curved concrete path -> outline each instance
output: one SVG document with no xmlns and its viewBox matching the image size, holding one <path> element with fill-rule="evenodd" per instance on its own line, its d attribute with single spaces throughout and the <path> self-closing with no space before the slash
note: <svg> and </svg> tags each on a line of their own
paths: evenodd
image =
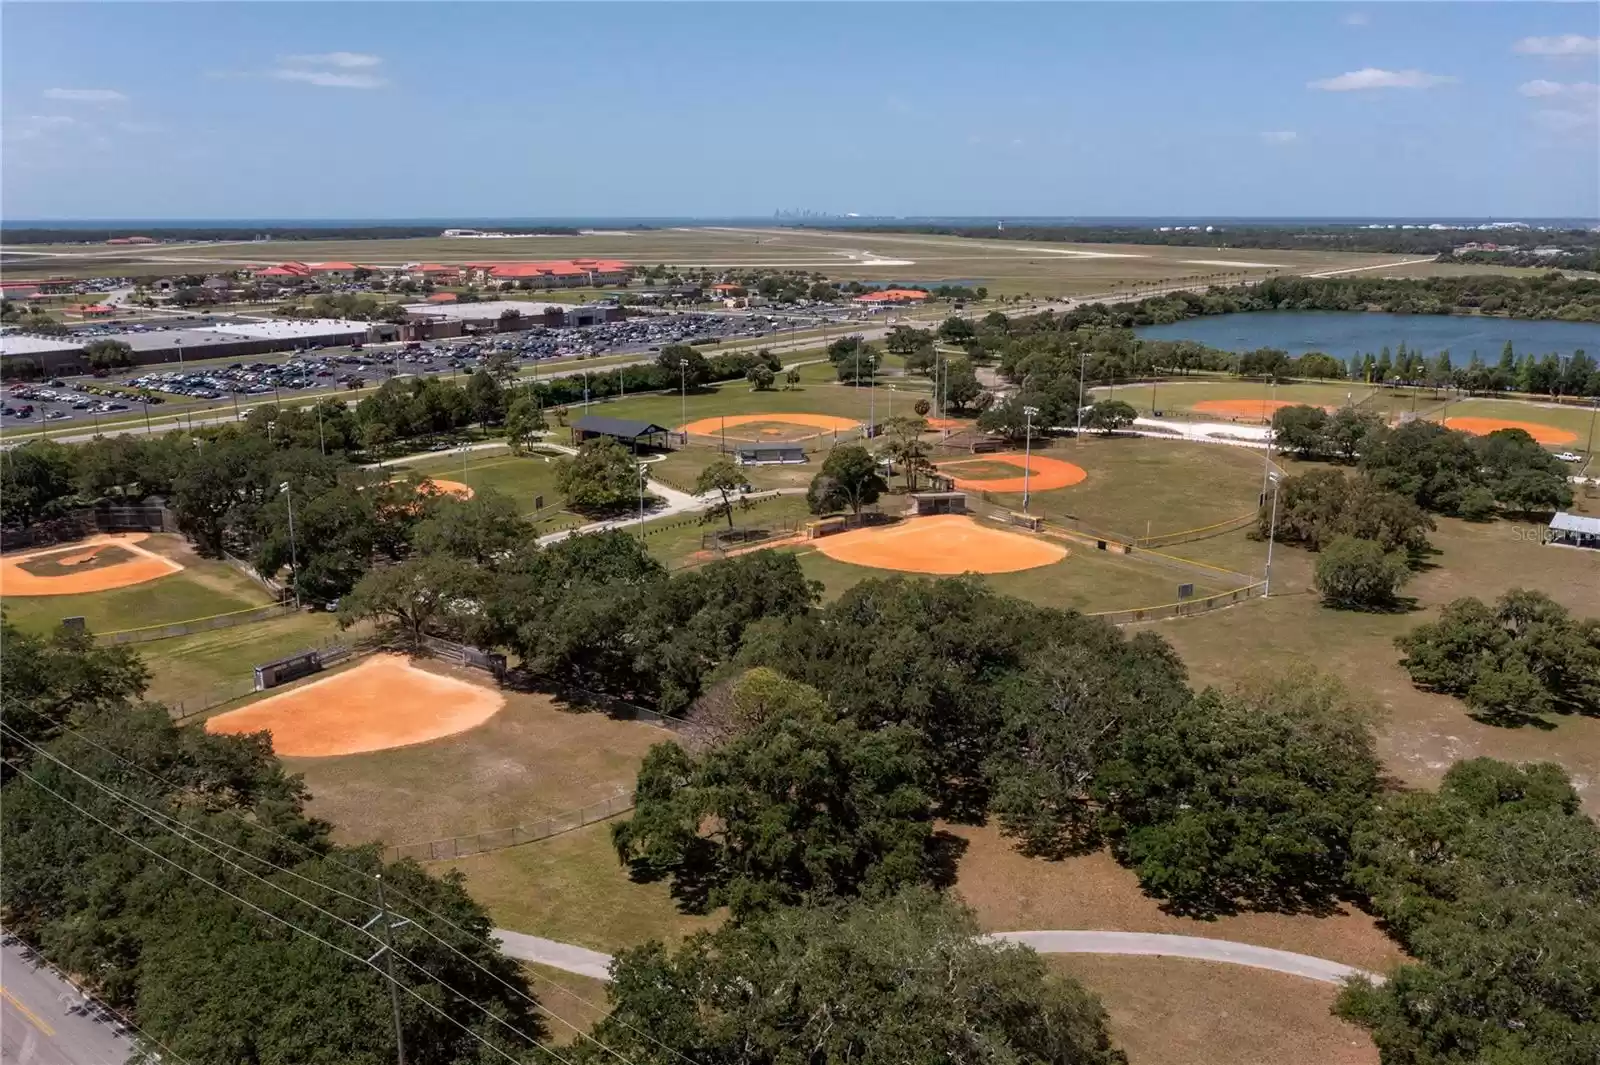
<svg viewBox="0 0 1600 1065">
<path fill-rule="evenodd" d="M 1024 944 L 1043 954 L 1087 953 L 1094 954 L 1173 957 L 1254 967 L 1337 985 L 1350 977 L 1363 976 L 1380 983 L 1383 976 L 1317 957 L 1231 941 L 1173 934 L 1080 930 L 1006 931 L 987 936 L 994 940 Z M 513 959 L 538 963 L 608 982 L 611 956 L 590 949 L 497 928 L 493 933 L 504 953 Z"/>
</svg>

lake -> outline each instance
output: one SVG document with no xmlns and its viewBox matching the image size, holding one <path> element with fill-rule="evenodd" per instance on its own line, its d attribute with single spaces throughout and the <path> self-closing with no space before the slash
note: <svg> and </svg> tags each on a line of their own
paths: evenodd
<svg viewBox="0 0 1600 1065">
<path fill-rule="evenodd" d="M 1600 324 L 1520 320 L 1467 316 L 1307 311 L 1240 313 L 1195 318 L 1176 323 L 1136 328 L 1136 334 L 1144 339 L 1196 341 L 1215 348 L 1239 352 L 1265 347 L 1285 350 L 1294 356 L 1314 350 L 1343 358 L 1354 354 L 1396 349 L 1401 342 L 1430 354 L 1447 348 L 1462 366 L 1475 350 L 1486 363 L 1497 360 L 1507 340 L 1518 353 L 1570 355 L 1574 350 L 1583 350 L 1600 357 Z"/>
</svg>

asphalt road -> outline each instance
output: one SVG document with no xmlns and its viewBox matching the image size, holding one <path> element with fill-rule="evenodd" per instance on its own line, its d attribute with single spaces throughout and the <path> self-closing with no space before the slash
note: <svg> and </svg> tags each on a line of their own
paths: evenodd
<svg viewBox="0 0 1600 1065">
<path fill-rule="evenodd" d="M 4 1065 L 122 1065 L 137 1048 L 129 1038 L 117 1032 L 114 1021 L 98 1019 L 83 1012 L 84 997 L 41 959 L 31 958 L 21 944 L 9 940 L 0 947 L 0 1062 Z"/>
<path fill-rule="evenodd" d="M 1336 985 L 1353 976 L 1365 976 L 1379 983 L 1384 977 L 1321 958 L 1231 941 L 1171 934 L 1078 930 L 997 932 L 988 938 L 1024 944 L 1041 953 L 1079 953 L 1176 957 L 1254 967 Z M 504 954 L 514 959 L 533 962 L 603 980 L 609 980 L 610 956 L 590 949 L 502 929 L 492 931 Z"/>
</svg>

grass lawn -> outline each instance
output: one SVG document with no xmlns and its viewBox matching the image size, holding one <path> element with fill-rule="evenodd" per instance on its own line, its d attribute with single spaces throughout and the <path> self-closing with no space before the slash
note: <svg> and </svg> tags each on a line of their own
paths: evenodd
<svg viewBox="0 0 1600 1065">
<path fill-rule="evenodd" d="M 943 826 L 968 843 L 957 869 L 955 891 L 976 912 L 981 928 L 992 931 L 1070 929 L 1097 929 L 1166 933 L 1239 941 L 1311 955 L 1381 972 L 1403 957 L 1394 943 L 1382 932 L 1373 918 L 1349 906 L 1327 916 L 1248 913 L 1203 920 L 1166 914 L 1158 901 L 1142 893 L 1135 875 L 1117 863 L 1106 850 L 1056 861 L 1023 856 L 995 827 Z"/>
<path fill-rule="evenodd" d="M 1074 486 L 1031 494 L 1029 512 L 1070 525 L 1074 518 L 1086 528 L 1132 538 L 1204 527 L 1235 518 L 1255 510 L 1264 467 L 1261 453 L 1244 448 L 1141 437 L 1102 438 L 1086 436 L 1080 441 L 1054 441 L 1050 448 L 1034 448 L 1035 454 L 1072 463 L 1087 471 L 1088 478 Z M 1022 510 L 1021 493 L 994 493 L 994 502 L 1013 511 Z M 1004 466 L 997 475 L 1014 478 L 1021 471 Z M 975 467 L 961 466 L 961 477 L 971 476 Z"/>
<path fill-rule="evenodd" d="M 610 1012 L 607 982 L 535 963 L 521 962 L 519 967 L 527 978 L 533 995 L 543 1008 L 537 1011 L 544 1017 L 548 1033 L 547 1043 L 562 1046 L 582 1040 L 582 1033 L 587 1033 Z"/>
<path fill-rule="evenodd" d="M 1091 612 L 1140 608 L 1176 602 L 1178 583 L 1194 582 L 1196 597 L 1227 590 L 1234 586 L 1220 575 L 1213 584 L 1195 580 L 1194 575 L 1126 556 L 1113 555 L 1072 542 L 1068 557 L 1051 565 L 1009 573 L 985 575 L 982 579 L 997 591 L 1042 605 Z M 824 584 L 824 601 L 831 601 L 862 580 L 902 575 L 900 571 L 842 563 L 810 548 L 796 548 L 805 575 Z"/>
<path fill-rule="evenodd" d="M 806 441 L 805 445 L 810 461 L 804 464 L 786 465 L 761 465 L 740 467 L 750 481 L 754 491 L 784 488 L 804 488 L 810 484 L 826 455 L 826 449 L 817 447 L 818 441 Z M 717 460 L 728 456 L 711 447 L 693 446 L 672 451 L 650 464 L 652 476 L 662 479 L 670 485 L 692 492 L 699 473 Z M 831 443 L 831 434 L 826 440 Z"/>
<path fill-rule="evenodd" d="M 701 554 L 702 536 L 719 527 L 726 528 L 726 519 L 719 519 L 716 524 L 701 522 L 698 515 L 679 515 L 648 522 L 643 527 L 647 546 L 651 554 L 670 568 L 674 569 L 709 560 L 711 556 Z M 802 523 L 811 517 L 803 496 L 779 496 L 753 501 L 749 509 L 735 509 L 734 525 L 745 527 L 771 522 Z"/>
<path fill-rule="evenodd" d="M 99 592 L 57 596 L 5 596 L 3 604 L 7 617 L 21 628 L 42 632 L 56 627 L 64 617 L 83 616 L 91 632 L 107 632 L 171 623 L 264 605 L 273 601 L 263 587 L 228 564 L 198 557 L 180 536 L 159 533 L 143 541 L 141 546 L 174 559 L 186 567 L 183 571 L 135 585 Z"/>
<path fill-rule="evenodd" d="M 650 746 L 668 739 L 670 734 L 648 724 L 615 720 L 599 713 L 575 711 L 546 695 L 505 691 L 506 706 L 481 726 L 434 741 L 381 751 L 324 758 L 283 758 L 286 767 L 304 775 L 313 796 L 308 811 L 337 825 L 340 840 L 354 843 L 377 839 L 392 844 L 416 842 L 524 824 L 605 799 L 633 785 L 640 761 Z"/>
<path fill-rule="evenodd" d="M 1272 599 L 1198 618 L 1153 623 L 1181 654 L 1196 684 L 1225 682 L 1255 668 L 1300 659 L 1341 676 L 1353 688 L 1374 697 L 1389 713 L 1379 732 L 1379 749 L 1390 772 L 1407 784 L 1431 787 L 1456 760 L 1485 755 L 1515 761 L 1555 760 L 1567 769 L 1592 813 L 1600 810 L 1600 718 L 1552 715 L 1545 726 L 1501 727 L 1476 722 L 1456 698 L 1418 691 L 1398 664 L 1400 654 L 1391 641 L 1421 622 L 1435 619 L 1442 605 L 1468 594 L 1488 601 L 1514 586 L 1542 590 L 1581 617 L 1600 617 L 1600 559 L 1596 553 L 1539 545 L 1536 527 L 1501 521 L 1478 525 L 1441 517 L 1431 539 L 1439 554 L 1403 591 L 1416 599 L 1416 609 L 1406 614 L 1369 614 L 1324 608 L 1310 584 L 1315 556 L 1298 548 L 1278 546 L 1274 558 Z M 1266 548 L 1239 533 L 1183 545 L 1175 549 L 1191 558 L 1260 573 Z"/>
<path fill-rule="evenodd" d="M 1128 1054 L 1129 1065 L 1280 1065 L 1291 1062 L 1316 1062 L 1322 1065 L 1379 1065 L 1378 1050 L 1365 1031 L 1330 1015 L 1338 988 L 1298 977 L 1240 966 L 1176 958 L 1085 955 L 1052 955 L 1047 964 L 1099 994 L 1108 1010 L 1113 1041 Z"/>
<path fill-rule="evenodd" d="M 149 668 L 153 678 L 146 697 L 169 705 L 199 701 L 221 690 L 247 685 L 253 680 L 253 666 L 327 643 L 340 634 L 333 615 L 321 612 L 301 612 L 250 624 L 142 644 L 133 647 Z"/>
<path fill-rule="evenodd" d="M 535 497 L 543 495 L 546 510 L 542 512 L 546 518 L 563 513 L 559 509 L 564 500 L 556 488 L 556 464 L 561 455 L 553 452 L 515 456 L 506 448 L 464 453 L 445 453 L 418 459 L 390 468 L 396 473 L 416 473 L 467 484 L 476 491 L 494 490 L 512 499 L 521 513 L 533 514 Z M 586 520 L 577 515 L 568 515 L 574 520 Z"/>
<path fill-rule="evenodd" d="M 672 943 L 695 931 L 715 924 L 718 918 L 681 914 L 671 897 L 668 882 L 635 884 L 619 862 L 610 841 L 610 822 L 601 822 L 543 841 L 452 861 L 428 864 L 433 871 L 457 870 L 465 874 L 467 891 L 487 909 L 495 925 L 611 953 L 656 937 Z"/>
</svg>

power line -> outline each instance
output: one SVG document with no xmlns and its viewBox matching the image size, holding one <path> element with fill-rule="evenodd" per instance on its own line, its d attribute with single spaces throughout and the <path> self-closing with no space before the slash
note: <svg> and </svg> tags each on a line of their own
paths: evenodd
<svg viewBox="0 0 1600 1065">
<path fill-rule="evenodd" d="M 336 890 L 213 837 L 164 812 L 152 809 L 78 770 L 26 738 L 13 735 L 51 761 L 141 813 L 155 824 L 221 862 L 356 932 L 377 939 L 366 929 L 262 876 L 188 837 L 190 832 L 237 851 L 274 869 L 296 877 L 316 886 Z M 425 977 L 472 1005 L 521 1038 L 550 1053 L 560 1061 L 566 1061 L 533 1037 L 522 1032 L 412 959 L 389 947 L 393 957 L 398 957 Z M 337 893 L 370 909 L 371 902 L 339 890 Z M 0 730 L 15 734 L 16 730 L 0 722 Z M 392 988 L 398 985 L 390 971 L 387 975 Z M 367 959 L 369 965 L 384 951 Z M 401 1038 L 397 1029 L 397 1040 Z"/>
<path fill-rule="evenodd" d="M 147 853 L 252 910 L 337 952 L 384 975 L 374 964 L 304 928 L 247 900 L 164 855 L 103 820 L 41 782 L 16 762 L 7 762 L 11 766 L 32 783 L 79 813 Z M 516 1059 L 408 987 L 400 985 L 406 993 L 461 1029 L 473 1038 L 515 1065 L 521 1065 Z"/>
<path fill-rule="evenodd" d="M 416 928 L 534 1007 L 621 1060 L 627 1060 L 592 1035 L 557 1014 L 420 922 L 413 921 Z M 321 859 L 363 878 L 370 874 L 332 854 L 322 854 L 306 844 L 230 809 L 220 812 L 255 830 L 265 833 L 314 858 Z M 494 940 L 479 936 L 433 910 L 391 883 L 387 888 L 419 911 L 467 939 L 499 949 Z M 187 790 L 65 724 L 64 731 L 173 791 Z M 624 1028 L 689 1065 L 698 1065 L 681 1052 L 617 1016 L 615 1021 Z M 587 999 L 543 974 L 524 969 L 525 973 L 572 999 L 589 1006 Z M 370 902 L 326 883 L 274 865 L 288 874 L 332 892 L 365 904 Z M 271 865 L 270 861 L 251 854 L 252 859 Z"/>
</svg>

